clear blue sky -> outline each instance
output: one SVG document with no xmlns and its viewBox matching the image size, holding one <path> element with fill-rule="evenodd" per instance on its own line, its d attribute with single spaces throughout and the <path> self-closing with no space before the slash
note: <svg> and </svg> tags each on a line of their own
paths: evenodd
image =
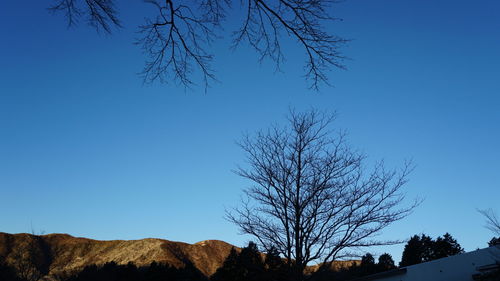
<svg viewBox="0 0 500 281">
<path fill-rule="evenodd" d="M 388 166 L 396 167 L 411 157 L 417 166 L 407 185 L 408 197 L 425 197 L 424 203 L 409 217 L 385 230 L 381 238 L 404 239 L 420 232 L 435 237 L 449 231 L 467 251 L 484 247 L 493 234 L 483 227 L 484 221 L 475 208 L 493 208 L 500 213 L 500 2 L 496 0 L 463 1 L 459 0 L 411 1 L 391 0 L 350 0 L 335 6 L 335 15 L 345 20 L 327 27 L 334 33 L 354 40 L 342 50 L 352 60 L 346 61 L 349 71 L 333 71 L 330 76 L 335 88 L 323 87 L 320 93 L 308 91 L 302 76 L 302 51 L 290 40 L 283 43 L 287 58 L 283 73 L 275 73 L 271 63 L 257 64 L 255 53 L 244 47 L 230 53 L 226 39 L 214 45 L 216 60 L 214 64 L 219 80 L 206 95 L 200 87 L 188 92 L 174 85 L 143 86 L 136 74 L 141 70 L 144 57 L 132 42 L 148 8 L 138 0 L 119 6 L 125 28 L 109 36 L 98 33 L 84 25 L 68 30 L 62 16 L 52 16 L 45 9 L 51 1 L 1 1 L 0 7 L 0 231 L 14 233 L 31 231 L 31 223 L 37 231 L 64 233 L 98 239 L 133 239 L 155 237 L 192 243 L 207 239 L 218 239 L 242 246 L 250 237 L 240 236 L 236 227 L 223 219 L 224 207 L 236 206 L 246 183 L 230 171 L 243 160 L 243 155 L 235 143 L 245 131 L 252 132 L 276 122 L 282 122 L 289 107 L 304 109 L 312 107 L 339 111 L 336 127 L 348 130 L 350 143 L 370 156 L 370 161 L 385 159 Z M 402 249 L 402 245 L 375 251 L 390 251 L 398 262 Z M 228 20 L 227 31 L 236 28 L 234 16 Z"/>
</svg>

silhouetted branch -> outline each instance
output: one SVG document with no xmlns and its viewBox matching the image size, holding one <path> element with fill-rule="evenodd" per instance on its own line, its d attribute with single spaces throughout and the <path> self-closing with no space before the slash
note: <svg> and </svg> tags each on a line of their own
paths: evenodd
<svg viewBox="0 0 500 281">
<path fill-rule="evenodd" d="M 72 26 L 78 23 L 79 18 L 84 15 L 88 17 L 87 22 L 97 30 L 103 29 L 106 33 L 111 33 L 113 26 L 117 27 L 121 27 L 121 24 L 118 18 L 118 13 L 115 7 L 113 0 L 86 0 L 82 1 L 74 0 L 58 0 L 48 9 L 53 12 L 64 12 L 68 21 L 68 25 Z"/>
<path fill-rule="evenodd" d="M 260 55 L 260 59 L 269 58 L 276 62 L 277 70 L 284 58 L 280 43 L 280 31 L 297 40 L 306 52 L 305 76 L 311 83 L 311 88 L 318 89 L 319 84 L 328 80 L 326 73 L 330 67 L 345 68 L 342 62 L 345 57 L 340 54 L 339 47 L 348 41 L 337 36 L 330 35 L 322 25 L 331 21 L 337 20 L 327 12 L 329 5 L 338 1 L 330 1 L 312 0 L 308 1 L 296 0 L 280 0 L 276 1 L 250 0 L 247 3 L 246 15 L 243 26 L 234 35 L 234 48 L 245 39 Z"/>
<path fill-rule="evenodd" d="M 214 56 L 207 51 L 208 47 L 215 38 L 214 28 L 218 27 L 225 15 L 221 1 L 207 0 L 202 1 L 197 9 L 190 7 L 181 2 L 176 5 L 170 0 L 162 2 L 155 0 L 146 1 L 155 6 L 158 12 L 157 16 L 154 20 L 148 19 L 145 25 L 140 26 L 140 32 L 143 36 L 137 42 L 148 57 L 145 67 L 141 73 L 145 82 L 151 82 L 157 80 L 167 82 L 173 79 L 188 87 L 193 84 L 192 76 L 196 67 L 201 72 L 206 90 L 210 80 L 215 80 L 215 76 L 210 64 Z"/>
<path fill-rule="evenodd" d="M 169 0 L 144 0 L 156 8 L 156 16 L 149 19 L 138 29 L 142 36 L 137 41 L 147 57 L 144 70 L 140 73 L 146 83 L 158 80 L 164 83 L 174 81 L 188 87 L 195 84 L 193 77 L 200 73 L 206 89 L 211 81 L 216 80 L 211 64 L 214 58 L 210 49 L 212 41 L 217 38 L 216 29 L 220 28 L 232 1 L 228 0 L 201 0 L 187 3 L 183 1 Z M 305 76 L 313 89 L 317 89 L 321 83 L 328 83 L 327 73 L 330 68 L 345 68 L 342 62 L 344 58 L 338 49 L 347 41 L 326 31 L 325 25 L 338 19 L 331 16 L 330 7 L 336 0 L 245 0 L 240 2 L 245 8 L 246 14 L 241 26 L 233 35 L 233 49 L 245 41 L 260 55 L 260 61 L 267 58 L 274 61 L 278 70 L 284 59 L 281 43 L 284 34 L 296 40 L 306 53 Z M 111 34 L 112 26 L 121 27 L 114 0 L 57 0 L 49 9 L 54 12 L 63 12 L 68 20 L 68 25 L 73 26 L 82 15 L 88 17 L 88 22 L 98 30 L 102 29 Z"/>
<path fill-rule="evenodd" d="M 488 209 L 480 210 L 478 208 L 478 212 L 483 215 L 486 219 L 486 227 L 497 235 L 500 235 L 500 220 L 492 209 Z"/>
</svg>

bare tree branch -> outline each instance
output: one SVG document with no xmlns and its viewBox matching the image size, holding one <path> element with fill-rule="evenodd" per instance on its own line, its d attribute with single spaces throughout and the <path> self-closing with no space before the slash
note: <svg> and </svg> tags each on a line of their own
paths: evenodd
<svg viewBox="0 0 500 281">
<path fill-rule="evenodd" d="M 195 9 L 180 2 L 176 6 L 172 0 L 168 0 L 161 2 L 157 0 L 148 0 L 144 1 L 157 7 L 158 15 L 154 20 L 148 19 L 145 25 L 140 26 L 140 32 L 143 36 L 137 42 L 142 48 L 148 59 L 141 74 L 145 82 L 152 82 L 156 80 L 167 82 L 172 80 L 180 82 L 183 86 L 189 86 L 193 84 L 192 76 L 195 72 L 195 67 L 202 75 L 206 90 L 209 85 L 209 81 L 216 81 L 214 72 L 211 66 L 213 55 L 206 50 L 216 37 L 213 29 L 218 27 L 225 16 L 224 7 L 220 1 L 210 0 L 201 1 L 199 7 Z"/>
<path fill-rule="evenodd" d="M 269 58 L 275 61 L 278 69 L 284 58 L 280 43 L 282 39 L 280 35 L 284 33 L 298 41 L 306 53 L 305 72 L 306 79 L 310 81 L 310 87 L 317 90 L 320 84 L 328 82 L 327 73 L 330 67 L 346 69 L 342 62 L 345 58 L 338 49 L 348 40 L 330 34 L 324 30 L 323 25 L 338 19 L 331 16 L 328 10 L 335 1 L 329 0 L 311 0 L 307 1 L 299 0 L 247 0 L 247 15 L 243 25 L 234 35 L 234 48 L 245 39 L 260 55 L 260 60 Z"/>
<path fill-rule="evenodd" d="M 68 22 L 68 26 L 72 26 L 78 23 L 79 18 L 85 15 L 89 24 L 97 30 L 103 29 L 107 33 L 112 33 L 112 26 L 121 27 L 121 24 L 118 18 L 118 12 L 115 7 L 113 0 L 86 0 L 82 1 L 74 0 L 57 0 L 49 9 L 52 13 L 59 12 L 63 12 L 67 18 Z"/>
<path fill-rule="evenodd" d="M 140 73 L 146 84 L 157 80 L 163 83 L 176 82 L 188 87 L 196 83 L 194 77 L 200 75 L 206 90 L 212 81 L 216 81 L 215 74 L 211 66 L 214 57 L 210 50 L 212 42 L 219 37 L 216 31 L 222 31 L 223 22 L 232 4 L 232 0 L 202 0 L 187 2 L 172 0 L 145 0 L 144 2 L 154 6 L 156 10 L 156 16 L 147 20 L 139 29 L 141 36 L 137 41 L 147 58 L 143 71 Z M 333 68 L 345 69 L 343 62 L 345 58 L 338 49 L 348 40 L 330 34 L 324 27 L 337 19 L 331 15 L 331 6 L 337 0 L 241 0 L 241 4 L 245 9 L 245 16 L 239 29 L 233 33 L 233 49 L 246 41 L 259 55 L 259 60 L 270 59 L 275 62 L 278 71 L 285 58 L 281 42 L 287 36 L 297 41 L 306 54 L 305 66 L 305 77 L 310 87 L 317 90 L 322 83 L 328 84 L 328 71 Z M 82 16 L 88 17 L 88 23 L 98 30 L 102 29 L 109 34 L 113 27 L 121 27 L 114 0 L 54 0 L 54 4 L 49 9 L 53 12 L 64 12 L 70 26 L 76 25 Z"/>
<path fill-rule="evenodd" d="M 477 211 L 481 214 L 486 218 L 486 228 L 492 231 L 495 235 L 499 235 L 500 237 L 500 221 L 493 209 L 486 209 L 482 210 L 478 209 Z"/>
</svg>

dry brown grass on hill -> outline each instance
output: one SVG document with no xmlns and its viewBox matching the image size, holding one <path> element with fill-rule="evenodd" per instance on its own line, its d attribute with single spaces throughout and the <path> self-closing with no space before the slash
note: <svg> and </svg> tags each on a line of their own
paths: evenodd
<svg viewBox="0 0 500 281">
<path fill-rule="evenodd" d="M 354 265 L 360 265 L 361 261 L 359 260 L 348 260 L 342 261 L 334 261 L 331 265 L 331 270 L 336 271 L 338 271 L 342 269 L 346 269 Z M 320 266 L 320 264 L 315 265 L 309 266 L 306 269 L 306 273 L 310 274 L 318 270 Z"/>
<path fill-rule="evenodd" d="M 159 239 L 123 240 L 102 241 L 75 237 L 65 234 L 50 234 L 38 236 L 40 242 L 37 246 L 37 251 L 43 253 L 37 260 L 37 267 L 46 265 L 49 275 L 60 274 L 66 272 L 73 272 L 91 264 L 103 264 L 107 262 L 114 261 L 119 264 L 125 264 L 132 262 L 139 266 L 148 265 L 154 261 L 171 265 L 177 267 L 183 267 L 186 263 L 190 262 L 204 274 L 210 276 L 221 266 L 233 246 L 222 241 L 214 240 L 205 241 L 194 244 L 190 244 Z M 25 251 L 25 245 L 37 236 L 26 234 L 14 234 L 0 233 L 0 257 L 4 257 L 7 263 L 13 265 L 17 263 L 16 259 L 21 251 Z"/>
</svg>

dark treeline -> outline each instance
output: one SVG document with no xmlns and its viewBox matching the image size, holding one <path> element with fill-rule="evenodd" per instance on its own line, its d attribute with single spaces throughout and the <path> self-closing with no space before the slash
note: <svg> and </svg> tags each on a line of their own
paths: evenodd
<svg viewBox="0 0 500 281">
<path fill-rule="evenodd" d="M 206 276 L 187 260 L 184 267 L 176 267 L 154 262 L 147 266 L 137 266 L 132 263 L 121 265 L 114 262 L 109 262 L 103 265 L 89 265 L 76 274 L 68 275 L 53 276 L 56 280 L 65 281 L 194 281 L 286 281 L 291 280 L 290 265 L 274 250 L 269 251 L 266 255 L 262 254 L 254 243 L 250 242 L 247 247 L 243 248 L 239 251 L 233 248 L 223 264 L 210 278 Z M 434 259 L 462 253 L 463 249 L 450 234 L 446 233 L 443 237 L 433 239 L 423 234 L 414 236 L 406 243 L 400 267 L 427 261 Z M 350 266 L 334 270 L 326 270 L 309 274 L 308 279 L 312 281 L 346 281 L 398 268 L 392 257 L 388 253 L 380 255 L 377 262 L 372 254 L 368 253 L 362 257 L 360 262 L 355 262 Z M 23 276 L 39 276 L 37 275 L 19 275 L 16 267 L 9 266 L 0 260 L 0 281 L 39 281 L 39 279 L 32 279 Z M 497 280 L 495 279 L 481 279 L 485 280 Z"/>
<path fill-rule="evenodd" d="M 391 270 L 396 268 L 394 261 L 391 255 L 386 253 L 379 256 L 378 262 L 375 262 L 375 259 L 372 254 L 368 253 L 361 257 L 361 263 L 355 263 L 349 267 L 341 268 L 338 270 L 331 270 L 318 273 L 312 276 L 312 280 L 317 281 L 344 281 L 356 279 L 361 277 L 386 271 Z"/>
<path fill-rule="evenodd" d="M 132 263 L 125 265 L 119 265 L 114 262 L 110 262 L 100 266 L 91 265 L 86 267 L 79 273 L 73 276 L 58 278 L 63 281 L 163 281 L 167 280 L 190 281 L 208 281 L 208 278 L 203 275 L 199 270 L 189 263 L 184 267 L 180 268 L 154 262 L 148 266 L 138 267 Z"/>
<path fill-rule="evenodd" d="M 75 274 L 69 275 L 52 276 L 57 280 L 64 281 L 164 281 L 168 280 L 177 281 L 208 281 L 210 280 L 191 264 L 188 263 L 185 267 L 179 268 L 159 263 L 154 262 L 147 266 L 141 266 L 139 267 L 132 263 L 124 265 L 120 265 L 115 262 L 109 262 L 102 265 L 91 265 L 87 266 L 81 271 Z M 4 264 L 0 264 L 0 281 L 39 281 L 37 280 L 30 280 L 23 278 L 17 276 L 13 268 Z"/>
</svg>

